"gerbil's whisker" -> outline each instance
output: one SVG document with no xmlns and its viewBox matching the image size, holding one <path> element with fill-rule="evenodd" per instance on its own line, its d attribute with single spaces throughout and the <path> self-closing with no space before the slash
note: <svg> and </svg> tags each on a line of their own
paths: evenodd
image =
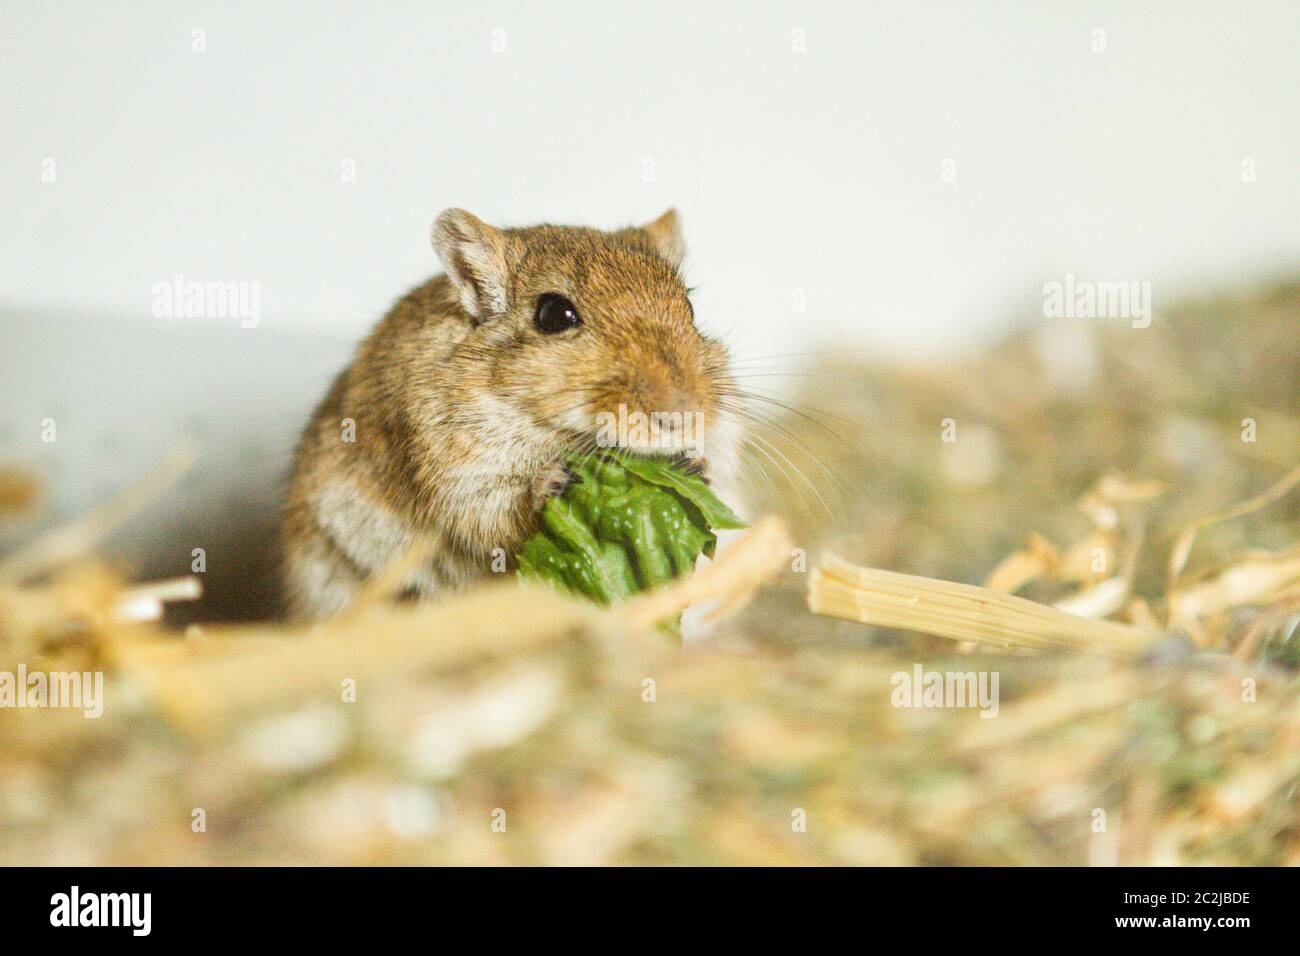
<svg viewBox="0 0 1300 956">
<path fill-rule="evenodd" d="M 766 498 L 770 501 L 774 501 L 779 498 L 774 485 L 760 462 L 754 460 L 746 454 L 747 449 L 741 448 L 738 458 L 738 463 L 744 467 L 746 471 L 761 480 Z"/>
<path fill-rule="evenodd" d="M 815 451 L 797 435 L 778 423 L 761 417 L 746 409 L 738 408 L 730 411 L 749 424 L 770 429 L 778 436 L 794 445 L 825 474 L 827 478 L 836 484 L 840 493 L 846 496 L 851 494 L 849 487 L 842 477 L 826 465 Z"/>
<path fill-rule="evenodd" d="M 803 419 L 814 426 L 823 430 L 848 450 L 852 451 L 852 445 L 842 436 L 825 424 L 789 402 L 778 399 L 762 394 L 752 387 L 742 387 L 735 384 L 723 387 L 721 394 L 746 401 L 762 402 L 779 408 Z M 810 408 L 809 411 L 834 419 L 861 431 L 871 431 L 860 423 L 821 410 Z"/>
<path fill-rule="evenodd" d="M 872 354 L 870 349 L 861 348 L 857 349 L 838 349 L 826 351 L 817 351 L 782 353 L 776 353 L 768 355 L 745 355 L 733 359 L 733 364 L 797 358 L 835 358 L 843 355 L 858 354 Z"/>
<path fill-rule="evenodd" d="M 773 455 L 773 449 L 770 443 L 763 440 L 753 432 L 745 434 L 744 442 L 749 448 L 760 454 L 775 467 L 781 478 L 786 485 L 794 490 L 799 497 L 800 503 L 806 508 L 811 507 L 802 487 L 795 482 L 787 465 Z"/>
<path fill-rule="evenodd" d="M 834 519 L 834 512 L 829 506 L 815 484 L 807 476 L 799 466 L 775 444 L 764 438 L 756 432 L 750 432 L 746 439 L 760 443 L 784 461 L 794 473 L 818 500 L 828 517 Z M 790 482 L 797 488 L 797 484 Z"/>
</svg>

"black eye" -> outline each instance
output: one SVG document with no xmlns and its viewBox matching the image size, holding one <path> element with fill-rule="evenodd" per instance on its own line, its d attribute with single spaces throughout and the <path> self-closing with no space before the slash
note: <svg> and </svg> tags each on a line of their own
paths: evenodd
<svg viewBox="0 0 1300 956">
<path fill-rule="evenodd" d="M 543 334 L 555 334 L 578 327 L 582 322 L 576 308 L 570 300 L 556 293 L 546 293 L 539 298 L 535 315 L 535 325 Z"/>
</svg>

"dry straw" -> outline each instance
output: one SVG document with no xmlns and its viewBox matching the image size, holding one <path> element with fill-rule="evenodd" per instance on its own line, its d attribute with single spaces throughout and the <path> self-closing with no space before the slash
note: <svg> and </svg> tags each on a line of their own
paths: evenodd
<svg viewBox="0 0 1300 956">
<path fill-rule="evenodd" d="M 1103 387 L 1062 392 L 1018 338 L 962 367 L 915 371 L 841 362 L 815 400 L 846 419 L 868 408 L 880 435 L 845 445 L 826 463 L 854 495 L 852 552 L 932 577 L 863 568 L 831 555 L 804 576 L 801 550 L 819 543 L 812 529 L 768 518 L 694 577 L 608 610 L 505 582 L 428 605 L 394 606 L 385 597 L 405 570 L 395 566 L 350 612 L 311 628 L 268 622 L 170 629 L 159 618 L 165 604 L 197 597 L 196 578 L 131 583 L 93 551 L 107 533 L 167 489 L 194 453 L 182 447 L 164 467 L 114 501 L 0 560 L 0 667 L 104 671 L 104 717 L 0 708 L 0 864 L 530 863 L 1300 864 L 1300 717 L 1293 654 L 1300 604 L 1294 471 L 1297 339 L 1277 333 L 1300 313 L 1300 286 L 1170 317 L 1176 335 L 1099 333 L 1091 341 Z M 939 670 L 1000 672 L 1003 701 L 996 720 L 965 710 L 915 710 L 891 706 L 891 678 L 921 662 Z M 725 617 L 752 604 L 711 642 L 679 649 L 655 634 L 653 623 L 693 604 Z M 0 520 L 32 505 L 37 485 L 22 472 L 0 471 Z M 1264 441 L 1243 445 L 1232 430 L 1243 413 L 1257 417 Z M 956 446 L 938 444 L 934 424 L 952 415 L 961 423 Z M 803 418 L 782 425 L 813 449 L 819 434 Z M 1163 635 L 1195 639 L 1148 652 Z M 1240 364 L 1225 376 L 1225 352 Z"/>
<path fill-rule="evenodd" d="M 975 586 L 861 567 L 829 554 L 811 574 L 807 606 L 815 613 L 886 627 L 906 629 L 962 641 L 973 641 L 997 647 L 1053 648 L 1135 656 L 1149 649 L 1162 635 L 1125 624 L 1084 618 L 1035 602 Z"/>
</svg>

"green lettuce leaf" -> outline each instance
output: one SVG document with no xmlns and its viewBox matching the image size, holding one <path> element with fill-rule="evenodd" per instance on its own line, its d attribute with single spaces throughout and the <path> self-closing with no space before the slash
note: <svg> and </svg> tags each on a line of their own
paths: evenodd
<svg viewBox="0 0 1300 956">
<path fill-rule="evenodd" d="M 715 529 L 743 528 L 747 525 L 718 498 L 701 479 L 668 460 L 636 457 L 607 449 L 585 457 L 571 456 L 566 463 L 581 479 L 561 496 L 547 501 L 541 512 L 538 531 L 526 541 L 516 560 L 521 578 L 539 580 L 607 606 L 691 572 L 700 553 L 712 556 L 716 545 Z"/>
</svg>

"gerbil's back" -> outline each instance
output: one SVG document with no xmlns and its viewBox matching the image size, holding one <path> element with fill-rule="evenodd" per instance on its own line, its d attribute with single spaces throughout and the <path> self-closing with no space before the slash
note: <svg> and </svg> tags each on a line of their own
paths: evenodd
<svg viewBox="0 0 1300 956">
<path fill-rule="evenodd" d="M 359 345 L 351 363 L 340 373 L 313 413 L 296 449 L 289 510 L 330 474 L 354 471 L 347 464 L 381 464 L 393 449 L 372 447 L 399 438 L 404 407 L 414 388 L 426 397 L 436 388 L 439 364 L 453 351 L 468 329 L 446 277 L 440 275 L 412 290 L 399 301 Z"/>
<path fill-rule="evenodd" d="M 394 384 L 406 373 L 417 373 L 449 355 L 470 329 L 469 322 L 458 307 L 458 301 L 445 275 L 439 275 L 412 290 L 398 301 L 360 346 L 351 367 L 350 385 L 354 388 L 383 384 Z"/>
</svg>

